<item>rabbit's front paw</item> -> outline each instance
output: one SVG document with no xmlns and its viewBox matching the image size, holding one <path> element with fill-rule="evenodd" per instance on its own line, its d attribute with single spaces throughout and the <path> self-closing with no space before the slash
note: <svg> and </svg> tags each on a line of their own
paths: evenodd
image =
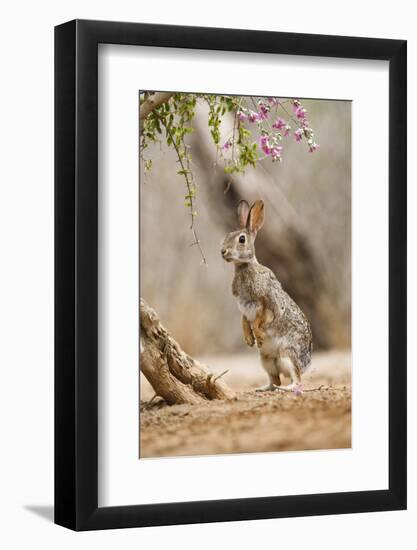
<svg viewBox="0 0 417 550">
<path fill-rule="evenodd" d="M 244 336 L 246 344 L 251 347 L 255 344 L 255 339 L 252 333 L 247 333 L 249 334 L 245 334 Z"/>
<path fill-rule="evenodd" d="M 261 348 L 264 343 L 265 339 L 265 334 L 263 333 L 257 333 L 256 335 L 256 339 L 257 347 L 260 348 Z"/>
</svg>

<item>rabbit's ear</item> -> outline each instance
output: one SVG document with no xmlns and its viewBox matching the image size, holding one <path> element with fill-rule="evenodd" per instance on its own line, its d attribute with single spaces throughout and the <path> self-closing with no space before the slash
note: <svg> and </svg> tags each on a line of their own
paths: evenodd
<svg viewBox="0 0 417 550">
<path fill-rule="evenodd" d="M 262 200 L 257 200 L 252 206 L 249 213 L 247 224 L 248 231 L 252 233 L 256 233 L 260 230 L 263 225 L 265 216 L 265 212 L 264 203 Z"/>
<path fill-rule="evenodd" d="M 238 219 L 239 227 L 241 228 L 245 228 L 247 224 L 248 216 L 250 207 L 249 206 L 248 202 L 245 200 L 241 200 L 238 205 L 237 210 Z"/>
</svg>

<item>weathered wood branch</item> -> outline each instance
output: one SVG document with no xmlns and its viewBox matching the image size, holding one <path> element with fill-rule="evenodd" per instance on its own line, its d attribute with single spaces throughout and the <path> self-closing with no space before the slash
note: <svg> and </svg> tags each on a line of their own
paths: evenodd
<svg viewBox="0 0 417 550">
<path fill-rule="evenodd" d="M 140 305 L 140 326 L 141 330 L 140 353 L 140 367 L 142 372 L 152 386 L 156 394 L 164 398 L 168 404 L 195 404 L 214 399 L 228 400 L 233 399 L 237 396 L 220 377 L 225 373 L 217 376 L 209 372 L 207 368 L 184 352 L 179 345 L 169 334 L 160 322 L 156 312 L 141 298 Z"/>
<path fill-rule="evenodd" d="M 140 106 L 140 133 L 142 133 L 143 126 L 143 122 L 153 110 L 170 100 L 169 99 L 175 94 L 171 92 L 155 92 L 147 97 L 144 101 Z"/>
</svg>

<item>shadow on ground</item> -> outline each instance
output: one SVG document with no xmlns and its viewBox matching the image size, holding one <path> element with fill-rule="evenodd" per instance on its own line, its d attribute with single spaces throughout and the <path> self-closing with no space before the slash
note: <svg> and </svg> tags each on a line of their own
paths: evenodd
<svg viewBox="0 0 417 550">
<path fill-rule="evenodd" d="M 52 523 L 54 520 L 54 507 L 51 505 L 26 505 L 25 504 L 24 509 Z"/>
</svg>

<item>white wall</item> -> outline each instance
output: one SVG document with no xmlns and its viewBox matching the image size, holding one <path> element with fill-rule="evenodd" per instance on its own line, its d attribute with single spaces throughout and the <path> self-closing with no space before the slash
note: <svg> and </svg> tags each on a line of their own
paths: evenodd
<svg viewBox="0 0 417 550">
<path fill-rule="evenodd" d="M 98 0 L 16 1 L 3 4 L 1 16 L 0 152 L 0 210 L 1 240 L 0 301 L 1 345 L 0 420 L 1 424 L 0 513 L 2 526 L 0 540 L 5 548 L 41 547 L 46 548 L 86 548 L 93 544 L 105 549 L 117 546 L 125 548 L 147 547 L 196 548 L 224 547 L 229 543 L 245 549 L 264 544 L 279 546 L 351 549 L 369 543 L 382 549 L 391 548 L 403 541 L 416 539 L 415 524 L 417 517 L 416 482 L 416 347 L 409 345 L 409 464 L 409 511 L 390 513 L 279 520 L 76 534 L 55 526 L 38 514 L 49 515 L 52 501 L 53 441 L 53 377 L 53 91 L 53 26 L 75 17 L 126 21 L 249 28 L 271 30 L 403 38 L 409 40 L 409 151 L 416 151 L 416 83 L 417 41 L 410 2 L 346 3 L 338 6 L 334 1 L 293 1 L 284 3 L 266 0 L 259 4 L 215 0 L 205 3 L 166 0 L 158 3 Z M 416 185 L 409 187 L 409 280 L 417 281 L 416 243 Z M 409 334 L 416 337 L 416 286 L 409 290 Z M 409 182 L 417 181 L 415 154 L 410 154 Z M 376 114 L 369 108 L 369 126 Z"/>
</svg>

